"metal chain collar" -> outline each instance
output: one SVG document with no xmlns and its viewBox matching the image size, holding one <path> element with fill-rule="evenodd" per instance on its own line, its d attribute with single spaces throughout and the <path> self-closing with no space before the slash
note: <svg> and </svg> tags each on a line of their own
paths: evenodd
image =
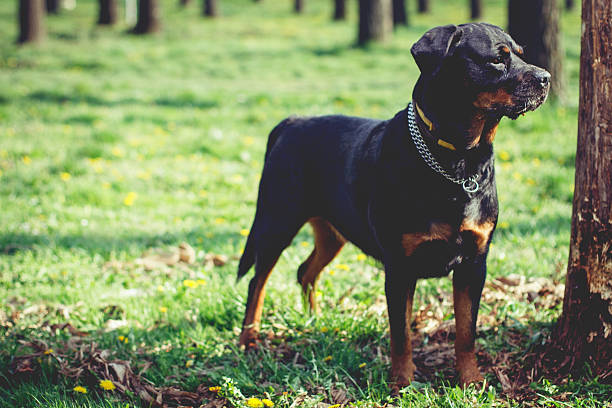
<svg viewBox="0 0 612 408">
<path fill-rule="evenodd" d="M 431 153 L 424 140 L 417 125 L 412 101 L 408 106 L 408 126 L 413 141 L 419 153 L 428 166 L 451 182 L 462 185 L 463 189 L 468 193 L 473 193 L 479 190 L 479 185 L 476 180 L 480 177 L 477 174 L 461 179 L 453 177 L 443 168 L 441 166 Z"/>
</svg>

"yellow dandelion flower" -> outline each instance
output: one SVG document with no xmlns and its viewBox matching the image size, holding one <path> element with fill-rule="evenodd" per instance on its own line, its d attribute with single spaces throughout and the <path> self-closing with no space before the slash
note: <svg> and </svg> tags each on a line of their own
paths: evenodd
<svg viewBox="0 0 612 408">
<path fill-rule="evenodd" d="M 255 138 L 251 136 L 248 136 L 243 139 L 243 143 L 245 146 L 249 146 L 253 144 L 255 142 Z"/>
<path fill-rule="evenodd" d="M 245 237 L 249 235 L 249 230 L 247 229 L 241 229 L 240 231 L 240 235 Z"/>
<path fill-rule="evenodd" d="M 342 270 L 347 271 L 349 270 L 349 266 L 345 264 L 338 264 L 337 263 L 336 268 Z"/>
<path fill-rule="evenodd" d="M 206 280 L 202 279 L 197 279 L 196 282 L 198 286 L 203 286 L 207 284 Z"/>
<path fill-rule="evenodd" d="M 365 261 L 367 258 L 368 257 L 364 254 L 358 254 L 356 258 L 357 258 L 357 260 L 361 262 L 361 261 Z"/>
<path fill-rule="evenodd" d="M 55 351 L 51 348 L 50 348 L 44 351 L 45 356 L 46 355 L 52 354 Z"/>
<path fill-rule="evenodd" d="M 208 193 L 206 190 L 200 190 L 199 192 L 199 196 L 203 198 L 207 197 Z"/>
<path fill-rule="evenodd" d="M 498 226 L 501 229 L 505 229 L 509 228 L 509 222 L 507 221 L 503 221 L 499 223 Z"/>
<path fill-rule="evenodd" d="M 32 161 L 30 157 L 27 155 L 26 155 L 22 157 L 22 162 L 26 165 L 30 165 Z"/>
<path fill-rule="evenodd" d="M 130 340 L 126 337 L 121 335 L 117 337 L 119 341 L 127 344 L 129 341 Z"/>
<path fill-rule="evenodd" d="M 111 185 L 109 182 L 103 182 L 102 184 L 102 188 L 105 189 L 110 189 Z"/>
<path fill-rule="evenodd" d="M 162 285 L 158 285 L 157 290 L 159 292 L 164 292 L 165 289 L 164 288 Z"/>
<path fill-rule="evenodd" d="M 539 167 L 541 164 L 541 160 L 539 158 L 535 158 L 532 160 L 532 164 L 536 167 Z"/>
<path fill-rule="evenodd" d="M 324 333 L 328 332 L 329 329 L 326 327 L 322 327 L 321 330 L 322 333 Z"/>
<path fill-rule="evenodd" d="M 364 362 L 365 363 L 361 363 L 358 367 L 362 369 L 363 368 L 365 368 L 367 364 Z"/>
<path fill-rule="evenodd" d="M 226 222 L 227 221 L 223 218 L 221 217 L 214 219 L 215 224 L 222 224 Z"/>
<path fill-rule="evenodd" d="M 526 181 L 527 184 L 531 186 L 535 186 L 536 185 L 536 181 L 534 179 L 530 178 L 529 177 Z"/>
<path fill-rule="evenodd" d="M 333 276 L 336 273 L 335 270 L 331 269 L 328 270 L 329 275 Z"/>
<path fill-rule="evenodd" d="M 513 178 L 518 181 L 521 181 L 523 177 L 519 172 L 514 172 L 512 175 Z"/>
<path fill-rule="evenodd" d="M 70 180 L 71 176 L 68 172 L 64 172 L 60 173 L 60 179 L 64 181 L 66 181 Z"/>
<path fill-rule="evenodd" d="M 148 171 L 140 171 L 137 173 L 137 177 L 140 179 L 145 180 L 149 180 L 151 177 L 151 172 L 147 170 Z"/>
<path fill-rule="evenodd" d="M 114 146 L 111 151 L 112 155 L 116 156 L 117 157 L 122 157 L 126 154 L 125 153 L 120 147 Z"/>
<path fill-rule="evenodd" d="M 323 360 L 323 361 L 327 362 L 332 360 L 332 356 L 330 355 L 326 356 Z"/>
<path fill-rule="evenodd" d="M 235 183 L 242 183 L 244 179 L 241 175 L 237 174 L 231 177 L 231 181 L 233 181 Z"/>
<path fill-rule="evenodd" d="M 85 387 L 79 386 L 75 386 L 73 389 L 73 391 L 80 393 L 85 394 L 87 393 L 87 389 Z"/>
<path fill-rule="evenodd" d="M 217 393 L 218 392 L 222 389 L 221 388 L 220 386 L 212 386 L 208 388 L 209 391 Z"/>
<path fill-rule="evenodd" d="M 509 161 L 511 156 L 510 155 L 507 151 L 501 151 L 499 154 L 499 158 L 503 161 Z"/>
<path fill-rule="evenodd" d="M 272 401 L 268 399 L 262 399 L 262 403 L 263 403 L 265 407 L 273 407 L 274 405 L 273 401 Z"/>
<path fill-rule="evenodd" d="M 309 247 L 310 245 L 310 243 L 305 241 L 303 241 L 299 244 L 303 247 Z"/>
<path fill-rule="evenodd" d="M 100 380 L 99 385 L 102 389 L 110 391 L 115 389 L 116 388 L 113 382 L 109 380 Z"/>
<path fill-rule="evenodd" d="M 167 307 L 161 306 L 160 305 L 159 310 L 162 313 L 167 313 L 168 310 Z"/>
<path fill-rule="evenodd" d="M 137 193 L 133 192 L 129 192 L 126 196 L 123 201 L 124 205 L 128 206 L 132 206 L 134 203 L 137 197 Z"/>
<path fill-rule="evenodd" d="M 187 360 L 185 364 L 185 367 L 188 368 L 192 366 L 193 366 L 194 362 L 194 360 L 190 359 L 191 360 Z"/>
<path fill-rule="evenodd" d="M 195 288 L 199 285 L 198 284 L 195 280 L 187 279 L 183 281 L 183 285 L 186 287 L 191 288 Z"/>
<path fill-rule="evenodd" d="M 340 408 L 341 406 L 341 404 L 333 404 L 335 405 L 331 405 L 327 408 Z"/>
<path fill-rule="evenodd" d="M 264 405 L 262 401 L 260 399 L 256 398 L 249 398 L 248 400 L 247 398 L 246 404 L 248 407 L 255 408 L 262 408 Z"/>
</svg>

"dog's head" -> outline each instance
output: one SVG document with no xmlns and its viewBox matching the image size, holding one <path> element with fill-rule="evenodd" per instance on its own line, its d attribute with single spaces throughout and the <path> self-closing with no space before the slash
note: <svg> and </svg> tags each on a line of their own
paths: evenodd
<svg viewBox="0 0 612 408">
<path fill-rule="evenodd" d="M 470 23 L 457 26 L 450 25 L 433 28 L 424 34 L 412 47 L 411 52 L 421 72 L 420 82 L 436 97 L 455 102 L 460 101 L 462 105 L 468 104 L 487 114 L 500 117 L 505 116 L 514 119 L 524 112 L 535 109 L 545 101 L 550 87 L 550 74 L 545 70 L 522 61 L 523 50 L 510 36 L 497 26 L 484 23 Z"/>
</svg>

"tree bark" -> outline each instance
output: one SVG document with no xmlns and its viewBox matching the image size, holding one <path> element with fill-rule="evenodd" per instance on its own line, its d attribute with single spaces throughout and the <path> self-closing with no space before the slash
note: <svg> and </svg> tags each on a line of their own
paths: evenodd
<svg viewBox="0 0 612 408">
<path fill-rule="evenodd" d="M 334 0 L 334 9 L 333 20 L 337 21 L 346 19 L 346 1 L 344 0 Z"/>
<path fill-rule="evenodd" d="M 405 5 L 405 0 L 392 0 L 393 3 L 392 6 L 393 23 L 394 27 L 400 25 L 408 25 L 408 18 L 407 9 Z"/>
<path fill-rule="evenodd" d="M 427 13 L 430 11 L 430 7 L 429 0 L 418 0 L 418 13 Z"/>
<path fill-rule="evenodd" d="M 359 18 L 358 41 L 358 45 L 364 45 L 371 41 L 383 41 L 388 37 L 392 30 L 392 23 L 391 0 L 359 0 Z"/>
<path fill-rule="evenodd" d="M 159 14 L 158 0 L 139 0 L 137 10 L 137 20 L 136 25 L 132 31 L 135 34 L 147 34 L 157 32 L 161 29 Z"/>
<path fill-rule="evenodd" d="M 218 16 L 218 11 L 217 0 L 204 0 L 203 15 L 207 17 L 211 17 L 213 18 Z"/>
<path fill-rule="evenodd" d="M 47 15 L 48 14 L 57 14 L 59 13 L 60 5 L 60 0 L 46 0 L 45 2 Z"/>
<path fill-rule="evenodd" d="M 582 0 L 582 36 L 581 43 L 579 117 L 575 183 L 570 248 L 563 311 L 556 328 L 553 345 L 561 349 L 568 360 L 568 368 L 578 374 L 586 361 L 596 374 L 612 373 L 612 118 L 612 8 L 610 0 Z"/>
<path fill-rule="evenodd" d="M 559 8 L 556 0 L 509 0 L 508 5 L 509 9 L 508 16 L 508 32 L 520 45 L 524 46 L 524 57 L 525 61 L 548 70 L 551 74 L 551 87 L 550 94 L 555 97 L 561 97 L 563 92 L 563 79 L 562 64 L 563 56 L 560 45 L 559 26 Z"/>
<path fill-rule="evenodd" d="M 304 11 L 304 0 L 294 0 L 294 12 L 300 14 Z"/>
<path fill-rule="evenodd" d="M 20 44 L 32 42 L 37 42 L 43 39 L 45 32 L 43 16 L 44 16 L 44 7 L 43 0 L 19 0 L 19 14 L 18 12 L 20 32 L 17 41 Z"/>
<path fill-rule="evenodd" d="M 117 4 L 116 0 L 99 0 L 99 15 L 98 19 L 97 24 L 102 25 L 114 25 L 117 21 L 117 15 L 118 17 L 117 8 Z"/>
<path fill-rule="evenodd" d="M 471 13 L 470 15 L 472 20 L 480 19 L 482 16 L 482 0 L 470 0 L 470 5 Z"/>
</svg>

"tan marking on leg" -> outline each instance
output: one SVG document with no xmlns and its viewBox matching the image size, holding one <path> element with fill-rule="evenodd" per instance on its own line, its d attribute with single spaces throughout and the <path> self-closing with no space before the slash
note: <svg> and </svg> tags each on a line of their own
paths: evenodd
<svg viewBox="0 0 612 408">
<path fill-rule="evenodd" d="M 492 232 L 494 227 L 494 222 L 488 221 L 482 223 L 478 223 L 472 220 L 465 219 L 460 227 L 460 232 L 468 231 L 472 233 L 479 254 L 482 254 L 486 252 L 487 245 Z"/>
<path fill-rule="evenodd" d="M 432 223 L 428 232 L 421 232 L 402 234 L 402 245 L 405 251 L 405 256 L 411 256 L 414 252 L 422 243 L 437 240 L 448 240 L 452 234 L 452 229 L 449 224 L 441 223 Z"/>
<path fill-rule="evenodd" d="M 409 385 L 414 379 L 414 375 L 416 367 L 413 361 L 413 352 L 411 340 L 411 327 L 414 293 L 416 285 L 416 281 L 410 285 L 407 292 L 405 322 L 405 339 L 404 344 L 398 347 L 391 335 L 391 372 L 392 390 L 395 394 L 402 388 Z"/>
<path fill-rule="evenodd" d="M 478 368 L 474 348 L 474 335 L 472 321 L 473 312 L 472 311 L 473 304 L 468 292 L 469 287 L 462 289 L 457 288 L 454 282 L 453 287 L 454 308 L 455 312 L 456 334 L 455 348 L 456 360 L 456 365 L 461 384 L 466 385 L 470 383 L 479 382 L 484 380 Z"/>
<path fill-rule="evenodd" d="M 273 265 L 264 273 L 256 274 L 249 286 L 249 291 L 247 304 L 241 334 L 239 338 L 239 345 L 246 347 L 247 349 L 252 348 L 257 345 L 256 344 L 260 327 L 261 318 L 265 294 L 265 285 L 276 262 L 276 259 Z"/>
<path fill-rule="evenodd" d="M 492 144 L 495 138 L 499 123 L 498 121 L 495 125 L 488 129 L 485 133 L 485 139 L 488 144 Z"/>
<path fill-rule="evenodd" d="M 315 240 L 314 249 L 304 264 L 307 268 L 301 279 L 302 290 L 304 296 L 308 297 L 309 305 L 311 311 L 316 313 L 318 311 L 316 301 L 316 284 L 321 272 L 325 266 L 329 264 L 339 252 L 345 244 L 346 240 L 329 222 L 319 216 L 308 221 L 312 227 Z"/>
</svg>

